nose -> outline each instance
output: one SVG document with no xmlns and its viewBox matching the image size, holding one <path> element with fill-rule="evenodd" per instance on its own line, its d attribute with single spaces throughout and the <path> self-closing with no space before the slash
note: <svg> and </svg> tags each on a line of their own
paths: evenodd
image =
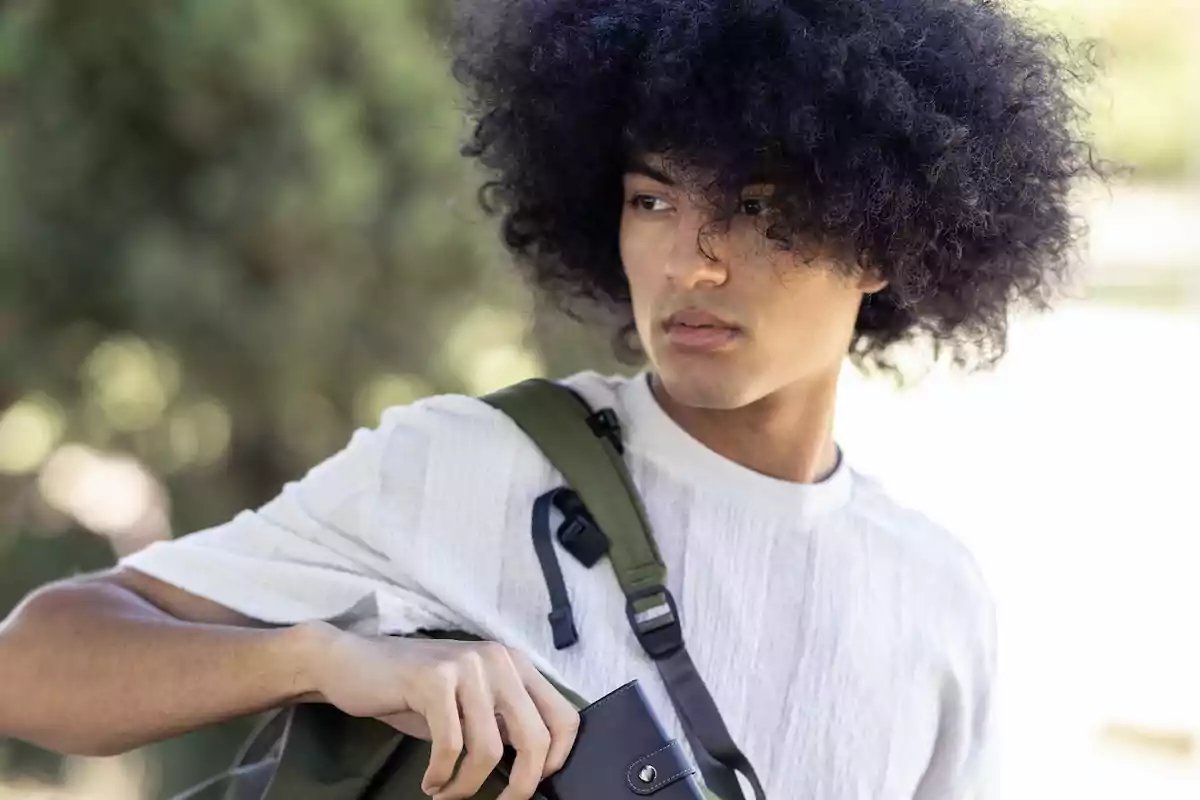
<svg viewBox="0 0 1200 800">
<path fill-rule="evenodd" d="M 688 208 L 679 214 L 666 264 L 666 277 L 681 289 L 713 288 L 723 285 L 728 279 L 728 258 L 727 233 L 721 230 L 721 225 L 713 223 L 711 215 L 695 208 Z"/>
</svg>

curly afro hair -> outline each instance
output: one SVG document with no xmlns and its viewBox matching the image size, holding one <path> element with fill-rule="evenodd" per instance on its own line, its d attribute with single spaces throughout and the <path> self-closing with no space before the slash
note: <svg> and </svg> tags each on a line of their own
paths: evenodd
<svg viewBox="0 0 1200 800">
<path fill-rule="evenodd" d="M 1009 312 L 1017 302 L 1043 308 L 1068 278 L 1073 246 L 1082 231 L 1068 204 L 1076 178 L 1106 173 L 1077 129 L 1085 116 L 1074 89 L 1091 78 L 1091 55 L 989 0 L 486 0 L 462 8 L 453 42 L 454 74 L 464 87 L 476 125 L 462 151 L 490 171 L 480 199 L 487 212 L 502 216 L 503 241 L 536 282 L 569 309 L 578 297 L 627 315 L 630 298 L 619 255 L 622 177 L 631 156 L 663 152 L 714 177 L 709 189 L 719 216 L 735 206 L 741 188 L 766 176 L 777 186 L 767 235 L 788 247 L 811 242 L 845 255 L 844 264 L 878 269 L 889 287 L 862 305 L 849 355 L 861 366 L 893 367 L 892 345 L 921 338 L 962 366 L 992 364 L 1004 353 Z"/>
</svg>

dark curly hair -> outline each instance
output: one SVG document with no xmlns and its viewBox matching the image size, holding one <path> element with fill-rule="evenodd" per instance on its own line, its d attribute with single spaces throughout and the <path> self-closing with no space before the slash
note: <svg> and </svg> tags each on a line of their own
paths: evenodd
<svg viewBox="0 0 1200 800">
<path fill-rule="evenodd" d="M 665 153 L 714 177 L 709 187 L 719 217 L 736 206 L 740 188 L 768 176 L 777 186 L 767 235 L 789 246 L 813 242 L 847 255 L 844 263 L 877 269 L 889 286 L 862 306 L 849 356 L 858 364 L 889 367 L 892 344 L 925 338 L 961 366 L 991 364 L 1004 353 L 1009 311 L 1018 301 L 1044 308 L 1068 276 L 1073 246 L 1082 230 L 1068 205 L 1075 178 L 1107 173 L 1079 131 L 1085 115 L 1074 90 L 1092 77 L 1093 52 L 1043 30 L 991 0 L 485 0 L 461 6 L 452 46 L 454 75 L 465 87 L 476 126 L 462 151 L 491 172 L 480 198 L 487 212 L 503 215 L 503 239 L 521 266 L 568 309 L 578 297 L 627 314 L 630 298 L 619 255 L 622 177 L 629 159 L 639 153 Z"/>
</svg>

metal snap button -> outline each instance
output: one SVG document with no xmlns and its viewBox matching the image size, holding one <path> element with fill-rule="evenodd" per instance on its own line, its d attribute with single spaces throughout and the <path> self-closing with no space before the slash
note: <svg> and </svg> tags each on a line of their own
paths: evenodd
<svg viewBox="0 0 1200 800">
<path fill-rule="evenodd" d="M 639 777 L 642 782 L 648 784 L 653 782 L 657 776 L 657 770 L 652 765 L 644 766 L 639 773 Z"/>
</svg>

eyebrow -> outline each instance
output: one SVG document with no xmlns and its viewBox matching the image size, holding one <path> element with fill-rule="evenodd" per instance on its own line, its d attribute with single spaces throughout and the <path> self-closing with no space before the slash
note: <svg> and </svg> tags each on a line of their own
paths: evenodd
<svg viewBox="0 0 1200 800">
<path fill-rule="evenodd" d="M 627 174 L 643 176 L 670 187 L 678 186 L 678 181 L 663 171 L 652 166 L 639 157 L 633 157 L 627 161 L 624 172 Z M 765 185 L 773 185 L 774 181 L 764 170 L 753 174 L 746 182 L 746 186 Z"/>
<path fill-rule="evenodd" d="M 633 158 L 627 162 L 625 169 L 625 174 L 632 174 L 641 175 L 668 186 L 673 187 L 677 185 L 677 181 L 662 171 L 651 166 L 643 160 L 639 158 Z"/>
</svg>

